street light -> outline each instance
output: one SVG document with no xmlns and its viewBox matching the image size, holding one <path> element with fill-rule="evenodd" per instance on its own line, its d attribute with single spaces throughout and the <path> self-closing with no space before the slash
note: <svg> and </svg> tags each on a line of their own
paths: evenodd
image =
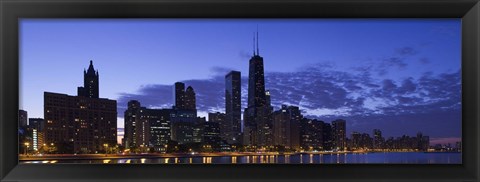
<svg viewBox="0 0 480 182">
<path fill-rule="evenodd" d="M 25 142 L 24 145 L 26 146 L 25 149 L 25 155 L 27 155 L 28 154 L 29 142 Z"/>
<path fill-rule="evenodd" d="M 105 152 L 108 153 L 108 144 L 106 143 L 104 144 Z"/>
</svg>

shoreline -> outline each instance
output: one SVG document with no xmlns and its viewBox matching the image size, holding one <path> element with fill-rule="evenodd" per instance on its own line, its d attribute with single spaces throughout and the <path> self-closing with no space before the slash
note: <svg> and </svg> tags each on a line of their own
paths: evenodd
<svg viewBox="0 0 480 182">
<path fill-rule="evenodd" d="M 50 160 L 92 160 L 115 159 L 130 159 L 153 158 L 180 158 L 203 157 L 209 157 L 250 156 L 268 156 L 272 155 L 276 156 L 281 155 L 328 155 L 353 154 L 357 154 L 380 153 L 408 153 L 406 152 L 415 153 L 462 153 L 460 152 L 451 151 L 441 152 L 406 151 L 363 151 L 359 152 L 355 151 L 347 151 L 343 152 L 289 152 L 285 153 L 271 152 L 260 153 L 250 152 L 235 152 L 213 153 L 200 153 L 194 154 L 182 153 L 160 154 L 79 154 L 75 155 L 71 154 L 66 154 L 44 155 L 43 156 L 31 155 L 27 156 L 23 155 L 19 155 L 19 161 L 27 161 Z"/>
</svg>

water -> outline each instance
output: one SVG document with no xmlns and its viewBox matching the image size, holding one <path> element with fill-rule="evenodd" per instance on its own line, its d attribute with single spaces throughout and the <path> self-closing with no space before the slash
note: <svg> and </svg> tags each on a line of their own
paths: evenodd
<svg viewBox="0 0 480 182">
<path fill-rule="evenodd" d="M 248 156 L 219 156 L 211 157 L 193 156 L 179 157 L 157 158 L 147 158 L 103 159 L 68 160 L 54 160 L 32 161 L 22 161 L 22 163 L 90 163 L 121 164 L 125 163 L 138 164 L 462 164 L 461 153 L 434 153 L 412 152 L 389 152 L 387 153 L 371 153 L 361 154 L 357 153 L 339 154 L 305 154 L 283 155 L 270 155 Z"/>
</svg>

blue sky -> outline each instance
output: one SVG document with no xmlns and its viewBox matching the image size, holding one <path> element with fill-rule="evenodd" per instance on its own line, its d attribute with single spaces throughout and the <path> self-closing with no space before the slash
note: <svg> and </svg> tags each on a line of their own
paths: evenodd
<svg viewBox="0 0 480 182">
<path fill-rule="evenodd" d="M 241 71 L 245 81 L 248 74 L 248 61 L 253 51 L 253 33 L 259 28 L 260 55 L 264 57 L 266 86 L 272 93 L 272 102 L 277 109 L 282 103 L 300 106 L 305 116 L 329 121 L 339 118 L 347 119 L 349 133 L 355 131 L 371 133 L 374 128 L 382 129 L 386 136 L 414 135 L 418 130 L 439 140 L 459 138 L 461 134 L 461 23 L 459 19 L 273 19 L 96 19 L 20 19 L 21 96 L 20 108 L 28 111 L 29 117 L 43 117 L 43 91 L 76 95 L 76 88 L 83 85 L 83 72 L 91 59 L 100 75 L 100 97 L 118 100 L 118 127 L 123 127 L 123 113 L 129 99 L 138 99 L 144 106 L 159 108 L 172 106 L 171 85 L 178 80 L 193 86 L 197 94 L 199 114 L 205 117 L 207 112 L 224 111 L 224 76 L 230 69 Z M 243 95 L 246 100 L 246 81 L 242 82 Z"/>
</svg>

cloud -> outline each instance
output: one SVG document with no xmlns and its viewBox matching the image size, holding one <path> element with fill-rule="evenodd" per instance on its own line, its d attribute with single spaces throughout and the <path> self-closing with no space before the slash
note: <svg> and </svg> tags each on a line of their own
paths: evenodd
<svg viewBox="0 0 480 182">
<path fill-rule="evenodd" d="M 283 104 L 299 106 L 305 117 L 331 119 L 346 118 L 352 125 L 352 129 L 369 131 L 375 127 L 384 128 L 393 134 L 400 134 L 413 126 L 415 131 L 427 131 L 434 136 L 444 136 L 448 133 L 454 133 L 460 136 L 461 126 L 461 70 L 451 73 L 434 74 L 428 71 L 419 77 L 394 80 L 390 79 L 381 79 L 370 74 L 381 69 L 396 69 L 408 66 L 402 57 L 381 60 L 382 65 L 357 67 L 350 70 L 346 69 L 337 69 L 333 63 L 310 64 L 291 72 L 265 72 L 266 89 L 270 91 L 272 104 L 277 110 Z M 196 92 L 197 108 L 200 112 L 225 112 L 225 102 L 224 98 L 225 86 L 224 76 L 231 70 L 231 68 L 216 67 L 211 69 L 213 75 L 208 79 L 179 80 L 188 86 L 192 86 Z M 122 93 L 118 99 L 119 117 L 123 117 L 123 113 L 129 100 L 139 100 L 143 106 L 158 108 L 172 107 L 173 103 L 173 89 L 172 85 L 151 84 L 142 86 L 136 93 Z M 248 72 L 242 76 L 242 111 L 247 105 Z M 398 54 L 412 55 L 417 52 L 409 48 L 404 48 L 399 50 Z"/>
<path fill-rule="evenodd" d="M 311 65 L 308 69 L 285 73 L 277 72 L 269 72 L 265 74 L 266 89 L 270 90 L 272 105 L 278 108 L 283 104 L 290 104 L 297 105 L 307 113 L 343 113 L 337 115 L 362 115 L 374 113 L 396 115 L 404 113 L 421 113 L 449 109 L 460 109 L 461 90 L 460 83 L 460 72 L 435 75 L 428 73 L 417 79 L 407 78 L 398 83 L 389 79 L 374 82 L 372 78 L 357 77 L 352 73 L 326 69 L 322 64 L 315 66 Z M 206 112 L 215 111 L 224 111 L 225 104 L 224 97 L 224 75 L 231 69 L 224 69 L 216 68 L 218 75 L 209 79 L 201 80 L 182 80 L 188 86 L 192 86 L 196 93 L 198 110 Z M 159 107 L 171 107 L 173 103 L 173 87 L 169 85 L 152 85 L 142 86 L 137 94 L 122 93 L 118 100 L 119 108 L 125 109 L 128 101 L 132 99 L 139 100 L 143 106 L 158 108 Z M 246 108 L 247 98 L 248 78 L 242 77 L 242 106 Z M 325 112 L 332 111 L 342 109 L 342 112 Z"/>
<path fill-rule="evenodd" d="M 419 59 L 419 62 L 423 64 L 429 64 L 431 61 L 427 58 L 423 57 Z"/>
<path fill-rule="evenodd" d="M 418 50 L 417 50 L 412 47 L 403 47 L 398 49 L 397 48 L 396 53 L 402 56 L 406 56 L 415 55 L 418 53 Z"/>
</svg>

